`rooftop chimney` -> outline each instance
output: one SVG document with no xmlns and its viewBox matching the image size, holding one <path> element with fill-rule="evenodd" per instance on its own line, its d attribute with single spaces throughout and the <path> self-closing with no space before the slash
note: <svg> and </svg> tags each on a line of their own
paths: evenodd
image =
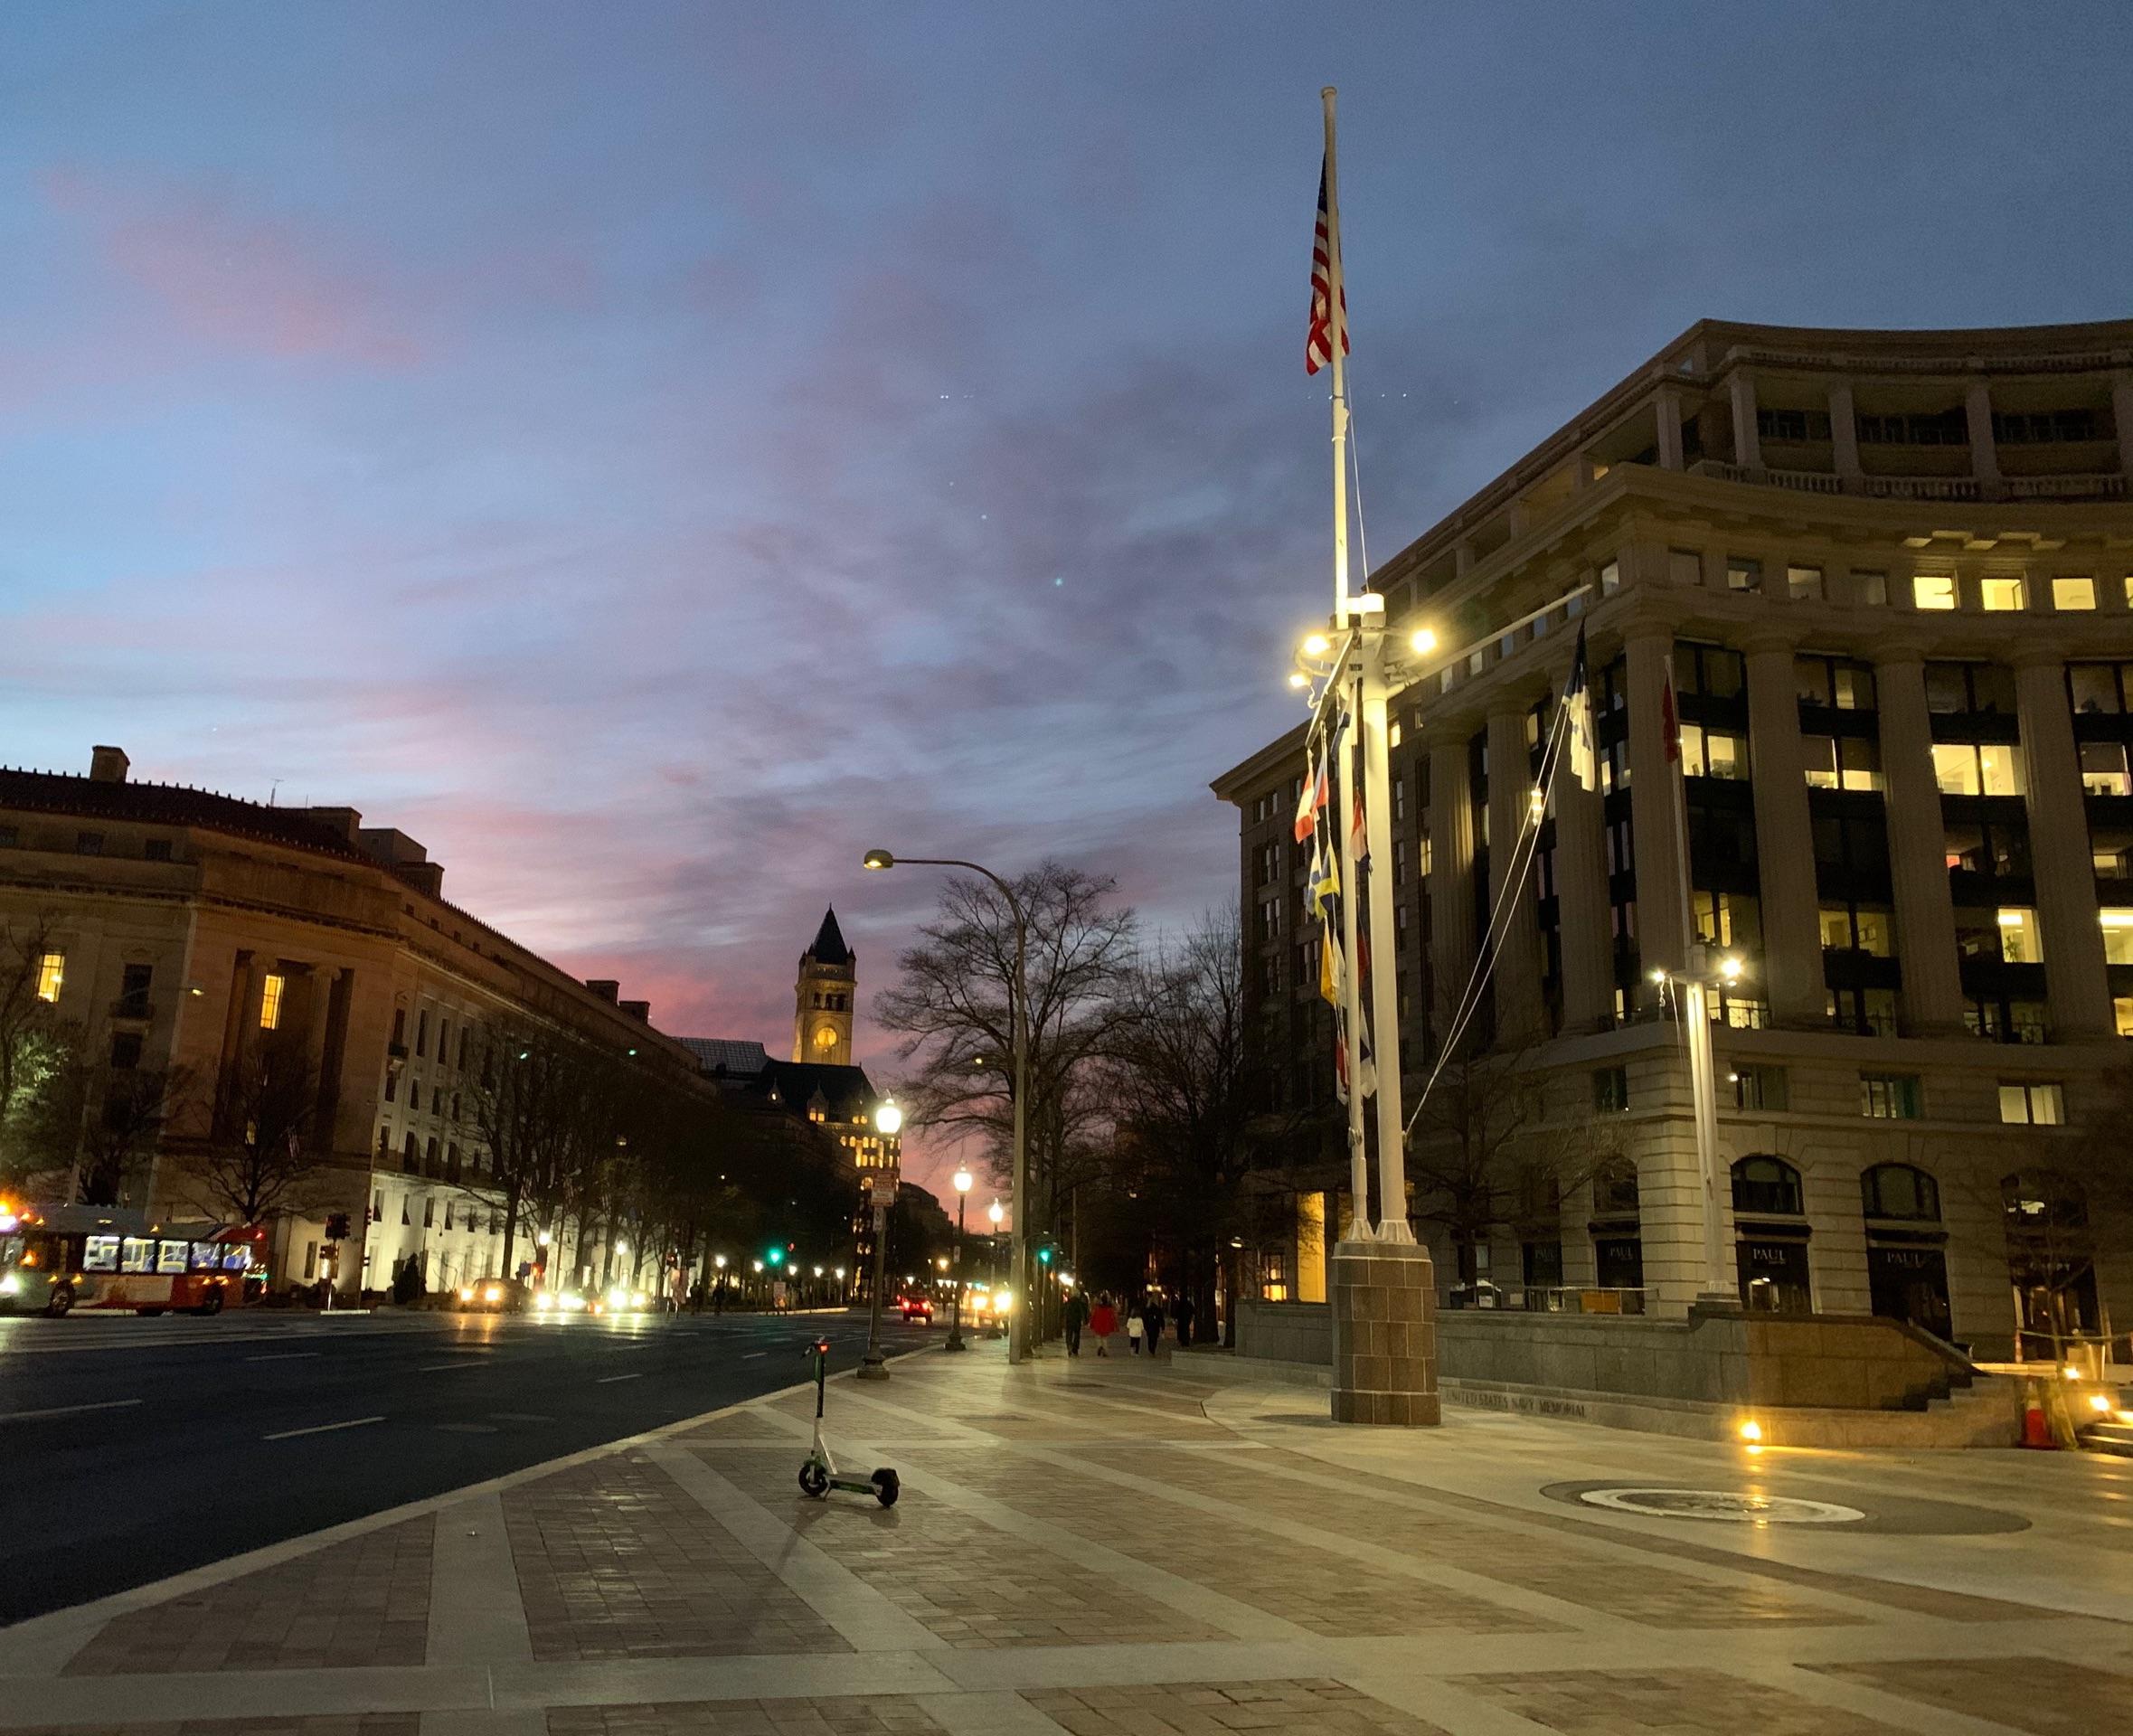
<svg viewBox="0 0 2133 1736">
<path fill-rule="evenodd" d="M 649 1001 L 626 1000 L 618 1003 L 621 1011 L 638 1021 L 648 1024 L 650 1005 Z"/>
<path fill-rule="evenodd" d="M 604 1000 L 613 1003 L 618 1001 L 619 981 L 615 979 L 588 979 L 586 983 L 588 989 Z"/>
<path fill-rule="evenodd" d="M 90 776 L 90 780 L 101 783 L 122 783 L 127 781 L 130 761 L 125 751 L 116 746 L 99 745 L 93 747 Z"/>
</svg>

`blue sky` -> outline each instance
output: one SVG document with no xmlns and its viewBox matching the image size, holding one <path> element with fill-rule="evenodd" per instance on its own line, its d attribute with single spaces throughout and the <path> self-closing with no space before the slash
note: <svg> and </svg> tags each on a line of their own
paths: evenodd
<svg viewBox="0 0 2133 1736">
<path fill-rule="evenodd" d="M 1048 854 L 1109 869 L 1154 920 L 1178 923 L 1232 892 L 1234 832 L 1204 783 L 1290 721 L 1280 681 L 1288 634 L 1321 606 L 1326 564 L 1324 388 L 1300 367 L 1321 83 L 1342 87 L 1344 222 L 1370 545 L 1382 560 L 1698 316 L 1881 327 L 2121 317 L 2133 279 L 2133 14 L 2122 6 L 987 5 L 13 4 L 0 21 L 0 762 L 81 769 L 92 741 L 124 744 L 139 776 L 355 807 L 427 843 L 455 899 L 584 975 L 618 976 L 667 1029 L 782 1040 L 795 956 L 834 899 L 873 990 L 930 900 L 920 875 L 860 876 L 866 844 L 1021 865 Z"/>
</svg>

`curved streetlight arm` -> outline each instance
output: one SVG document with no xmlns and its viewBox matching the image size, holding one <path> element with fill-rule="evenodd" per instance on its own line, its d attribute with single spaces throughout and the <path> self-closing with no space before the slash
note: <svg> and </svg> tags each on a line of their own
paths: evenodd
<svg viewBox="0 0 2133 1736">
<path fill-rule="evenodd" d="M 981 864 L 964 859 L 901 857 L 869 852 L 867 866 L 928 865 L 962 869 L 982 876 L 998 889 L 1006 902 L 1015 923 L 1015 942 L 1012 992 L 1013 1004 L 1014 1080 L 1012 1113 L 1011 1181 L 1014 1217 L 1011 1241 L 1015 1294 L 1009 1318 L 1009 1362 L 1024 1361 L 1028 1353 L 1027 1213 L 1026 1080 L 1029 1033 L 1026 981 L 1027 920 L 1020 901 L 1006 879 Z"/>
</svg>

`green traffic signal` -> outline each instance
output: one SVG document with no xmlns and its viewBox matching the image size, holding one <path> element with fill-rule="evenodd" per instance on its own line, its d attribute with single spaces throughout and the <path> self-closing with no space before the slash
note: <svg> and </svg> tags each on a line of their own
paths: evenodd
<svg viewBox="0 0 2133 1736">
<path fill-rule="evenodd" d="M 774 1267 L 782 1263 L 785 1257 L 784 1248 L 773 1246 L 766 1252 L 766 1264 Z"/>
<path fill-rule="evenodd" d="M 1041 1264 L 1048 1265 L 1052 1263 L 1054 1257 L 1054 1249 L 1047 1245 L 1040 1247 L 1037 1257 Z"/>
</svg>

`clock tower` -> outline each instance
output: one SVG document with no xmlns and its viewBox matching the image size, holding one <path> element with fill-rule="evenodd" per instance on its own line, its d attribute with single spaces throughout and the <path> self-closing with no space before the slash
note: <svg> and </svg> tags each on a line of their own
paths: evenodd
<svg viewBox="0 0 2133 1736">
<path fill-rule="evenodd" d="M 847 1066 L 852 1060 L 856 959 L 844 940 L 833 908 L 827 910 L 812 945 L 798 961 L 793 1061 Z"/>
</svg>

